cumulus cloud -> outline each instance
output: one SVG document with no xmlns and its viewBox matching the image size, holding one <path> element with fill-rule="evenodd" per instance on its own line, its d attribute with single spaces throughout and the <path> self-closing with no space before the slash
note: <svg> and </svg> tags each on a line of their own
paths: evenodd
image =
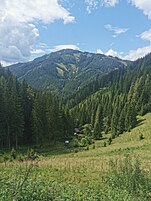
<svg viewBox="0 0 151 201">
<path fill-rule="evenodd" d="M 105 6 L 106 7 L 113 7 L 120 2 L 118 1 L 120 0 L 85 0 L 86 8 L 88 12 L 89 13 L 93 12 L 91 11 L 97 9 L 99 7 Z"/>
<path fill-rule="evenodd" d="M 104 52 L 100 49 L 96 49 L 98 50 L 96 52 L 100 54 L 103 54 L 107 56 L 120 57 L 122 56 L 120 56 L 121 52 L 120 54 L 112 49 L 110 49 L 106 52 Z"/>
<path fill-rule="evenodd" d="M 80 50 L 78 46 L 73 44 L 67 44 L 63 45 L 58 45 L 56 46 L 52 49 L 50 50 L 54 52 L 57 51 L 64 49 L 71 49 L 76 50 Z"/>
<path fill-rule="evenodd" d="M 6 20 L 2 23 L 0 23 L 0 60 L 3 60 L 7 62 L 23 61 L 30 57 L 30 47 L 36 40 L 39 35 L 39 31 L 38 30 L 35 26 L 31 24 L 17 23 L 12 22 L 12 20 Z"/>
<path fill-rule="evenodd" d="M 118 53 L 112 49 L 109 50 L 104 54 L 108 56 L 118 57 Z"/>
<path fill-rule="evenodd" d="M 64 24 L 66 24 L 74 21 L 74 17 L 70 15 L 69 11 L 68 11 L 58 3 L 58 0 L 27 0 L 29 1 L 21 0 L 0 0 L 0 6 L 1 4 L 0 11 L 0 61 L 3 61 L 3 63 L 19 62 L 23 61 L 28 60 L 30 56 L 32 51 L 34 51 L 32 48 L 39 35 L 39 31 L 33 23 L 40 22 L 45 24 L 54 22 L 56 20 L 63 20 Z"/>
<path fill-rule="evenodd" d="M 123 28 L 115 27 L 110 24 L 108 24 L 104 25 L 105 28 L 110 31 L 113 32 L 113 37 L 116 37 L 123 33 L 127 32 L 128 30 L 128 28 Z"/>
<path fill-rule="evenodd" d="M 98 54 L 104 54 L 104 53 L 101 49 L 97 49 L 96 52 Z"/>
<path fill-rule="evenodd" d="M 151 29 L 150 29 L 147 31 L 143 32 L 140 36 L 141 39 L 146 40 L 151 42 Z"/>
<path fill-rule="evenodd" d="M 130 50 L 128 54 L 127 55 L 122 57 L 122 59 L 128 60 L 132 60 L 133 61 L 139 59 L 137 58 L 142 58 L 143 57 L 151 52 L 151 45 L 147 46 L 144 47 L 140 48 L 139 48 L 135 50 Z"/>
<path fill-rule="evenodd" d="M 15 21 L 24 22 L 31 22 L 36 20 L 40 21 L 44 23 L 50 23 L 55 21 L 56 20 L 62 19 L 63 20 L 65 24 L 70 22 L 74 21 L 74 17 L 70 15 L 70 13 L 58 3 L 58 0 L 33 0 L 35 1 L 31 0 L 26 1 L 24 0 L 1 0 L 0 3 L 3 2 L 2 6 L 1 7 L 2 11 L 5 15 L 4 19 L 5 18 L 8 17 L 12 17 Z"/>
<path fill-rule="evenodd" d="M 141 48 L 139 48 L 135 50 L 131 50 L 126 54 L 125 54 L 122 52 L 118 52 L 112 49 L 110 49 L 106 52 L 101 51 L 103 50 L 97 49 L 97 53 L 103 54 L 107 56 L 111 56 L 120 58 L 124 60 L 129 60 L 134 61 L 138 59 L 143 57 L 151 52 L 151 45 L 146 46 Z"/>
<path fill-rule="evenodd" d="M 122 59 L 131 60 L 133 61 L 139 59 L 137 58 L 141 58 L 143 57 L 151 52 L 151 29 L 148 29 L 150 30 L 144 32 L 139 35 L 136 36 L 140 38 L 143 40 L 149 41 L 149 45 L 144 47 L 137 48 L 136 50 L 130 50 L 128 54 L 122 57 Z"/>
<path fill-rule="evenodd" d="M 138 8 L 138 9 L 142 10 L 144 14 L 148 16 L 149 19 L 151 19 L 151 1 L 149 0 L 131 0 L 132 4 Z"/>
<path fill-rule="evenodd" d="M 52 52 L 55 52 L 60 50 L 67 49 L 79 50 L 81 49 L 77 46 L 79 45 L 69 44 L 59 45 L 55 46 L 52 48 L 51 48 L 44 43 L 39 43 L 41 44 L 37 45 L 35 49 L 33 48 L 31 51 L 31 53 L 35 55 L 40 56 L 44 54 L 48 54 Z"/>
</svg>

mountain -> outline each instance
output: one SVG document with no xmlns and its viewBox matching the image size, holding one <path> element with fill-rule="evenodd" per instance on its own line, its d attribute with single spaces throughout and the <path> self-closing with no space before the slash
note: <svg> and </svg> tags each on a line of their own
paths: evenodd
<svg viewBox="0 0 151 201">
<path fill-rule="evenodd" d="M 134 62 L 129 66 L 126 69 L 114 71 L 111 72 L 94 82 L 81 89 L 76 95 L 67 101 L 67 107 L 69 107 L 73 117 L 74 117 L 77 125 L 90 125 L 93 129 L 94 133 L 93 134 L 95 138 L 99 138 L 104 132 L 106 133 L 111 132 L 113 138 L 121 134 L 125 131 L 129 131 L 137 125 L 137 115 L 144 115 L 149 112 L 151 112 L 151 53 L 145 57 Z M 91 90 L 94 88 L 96 90 Z"/>
<path fill-rule="evenodd" d="M 56 87 L 58 91 L 62 88 L 65 93 L 70 92 L 70 96 L 66 96 L 64 102 L 56 96 L 48 91 L 41 91 L 33 90 L 25 81 L 21 82 L 17 81 L 16 77 L 11 75 L 10 71 L 0 67 L 0 125 L 2 132 L 2 146 L 10 147 L 24 142 L 29 143 L 33 142 L 37 144 L 41 143 L 43 144 L 48 141 L 65 139 L 65 138 L 73 135 L 75 126 L 87 137 L 84 141 L 90 139 L 101 139 L 105 134 L 110 133 L 112 138 L 132 129 L 138 124 L 137 115 L 143 115 L 151 111 L 151 54 L 134 62 L 126 62 L 119 59 L 102 55 L 86 53 L 82 53 L 78 51 L 64 50 L 44 56 L 26 64 L 20 64 L 10 67 L 10 69 L 15 69 L 19 68 L 20 79 L 25 78 L 21 75 L 30 68 L 27 75 L 31 73 L 33 84 L 35 79 L 41 83 L 41 77 L 45 82 L 43 75 L 48 75 L 55 80 L 50 86 Z M 58 69 L 57 64 L 64 67 L 64 74 L 60 75 Z M 78 92 L 76 88 L 71 95 L 71 90 L 74 87 L 73 82 L 78 88 Z M 59 85 L 63 79 L 64 80 L 64 86 Z M 79 55 L 79 59 L 76 64 L 77 54 Z M 32 63 L 39 64 L 39 68 Z M 47 60 L 47 56 L 52 58 Z M 74 64 L 75 70 L 72 69 Z M 59 97 L 62 97 L 61 92 Z M 103 61 L 104 65 L 101 63 Z M 105 64 L 107 64 L 105 69 Z"/>
<path fill-rule="evenodd" d="M 10 71 L 14 74 L 20 79 L 24 79 L 33 87 L 37 89 L 44 90 L 42 89 L 58 92 L 63 94 L 76 92 L 77 90 L 94 80 L 95 80 L 98 75 L 103 75 L 117 69 L 121 68 L 125 68 L 131 61 L 124 61 L 118 58 L 104 55 L 85 52 L 79 52 L 81 51 L 66 49 L 68 50 L 63 50 L 56 52 L 51 53 L 35 59 L 35 60 L 25 63 L 21 63 L 9 66 Z"/>
</svg>

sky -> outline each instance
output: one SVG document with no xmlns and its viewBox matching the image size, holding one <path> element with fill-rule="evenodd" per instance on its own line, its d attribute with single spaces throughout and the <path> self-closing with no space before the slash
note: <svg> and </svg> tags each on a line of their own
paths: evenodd
<svg viewBox="0 0 151 201">
<path fill-rule="evenodd" d="M 116 56 L 122 59 L 135 60 L 151 52 L 151 0 L 27 0 L 0 0 L 0 61 L 4 66 L 9 65 L 14 63 L 30 61 L 39 56 L 63 49 L 72 49 L 108 55 L 112 56 Z"/>
</svg>

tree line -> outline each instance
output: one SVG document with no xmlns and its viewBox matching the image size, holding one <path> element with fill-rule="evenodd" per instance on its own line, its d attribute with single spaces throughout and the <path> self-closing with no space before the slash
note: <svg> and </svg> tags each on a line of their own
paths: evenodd
<svg viewBox="0 0 151 201">
<path fill-rule="evenodd" d="M 126 131 L 130 131 L 137 123 L 137 115 L 143 115 L 151 111 L 151 54 L 134 62 L 125 69 L 116 70 L 103 76 L 99 76 L 92 82 L 77 91 L 74 95 L 66 97 L 63 101 L 54 94 L 47 91 L 37 91 L 32 89 L 24 80 L 20 82 L 16 77 L 11 74 L 9 70 L 5 69 L 0 66 L 0 148 L 10 148 L 25 144 L 32 144 L 43 145 L 43 144 L 58 140 L 67 139 L 73 135 L 74 131 L 74 127 L 83 128 L 89 128 L 92 138 L 101 138 L 103 133 L 111 132 L 113 138 Z"/>
<path fill-rule="evenodd" d="M 20 145 L 30 144 L 34 144 L 41 145 L 47 142 L 48 143 L 56 140 L 60 140 L 67 137 L 73 133 L 73 127 L 71 118 L 68 111 L 64 109 L 55 96 L 50 93 L 46 92 L 41 92 L 33 90 L 25 81 L 19 82 L 16 77 L 11 74 L 9 70 L 6 70 L 0 66 L 0 148 L 9 148 L 16 147 L 16 148 Z"/>
<path fill-rule="evenodd" d="M 82 125 L 89 124 L 93 127 L 93 137 L 97 138 L 102 136 L 102 133 L 106 133 L 111 132 L 113 137 L 117 136 L 125 131 L 129 131 L 136 126 L 137 122 L 137 115 L 143 115 L 151 111 L 151 54 L 144 58 L 136 61 L 130 66 L 125 69 L 116 70 L 108 74 L 103 77 L 100 76 L 95 82 L 90 83 L 90 86 L 85 86 L 83 90 L 78 91 L 74 99 L 69 100 L 67 103 L 67 107 L 70 107 L 71 113 L 75 118 L 75 124 L 82 126 Z M 79 95 L 81 91 L 81 96 Z"/>
</svg>

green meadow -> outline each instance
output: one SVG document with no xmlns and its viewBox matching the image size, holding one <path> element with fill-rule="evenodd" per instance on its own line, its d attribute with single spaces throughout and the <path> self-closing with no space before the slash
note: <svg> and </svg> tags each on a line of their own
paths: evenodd
<svg viewBox="0 0 151 201">
<path fill-rule="evenodd" d="M 0 162 L 0 200 L 3 201 L 102 201 L 151 201 L 151 119 L 151 113 L 149 113 L 142 117 L 138 117 L 138 125 L 129 132 L 124 133 L 112 141 L 110 145 L 108 143 L 109 134 L 103 136 L 103 140 L 96 141 L 86 149 L 71 148 L 67 147 L 60 143 L 43 147 L 40 150 L 35 148 L 36 156 L 35 158 L 29 157 L 24 160 L 25 150 L 15 153 L 15 159 L 9 159 L 11 153 L 1 153 Z"/>
</svg>

